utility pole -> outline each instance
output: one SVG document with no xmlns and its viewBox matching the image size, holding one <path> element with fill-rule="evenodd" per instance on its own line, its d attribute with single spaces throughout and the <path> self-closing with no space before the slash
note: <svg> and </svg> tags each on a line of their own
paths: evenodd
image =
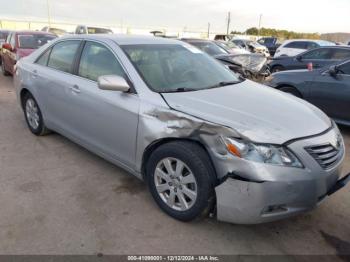
<svg viewBox="0 0 350 262">
<path fill-rule="evenodd" d="M 208 23 L 207 37 L 209 40 L 210 34 L 210 23 Z"/>
<path fill-rule="evenodd" d="M 50 10 L 49 0 L 47 0 L 47 11 L 48 21 L 49 27 L 51 27 L 51 23 Z"/>
<path fill-rule="evenodd" d="M 260 14 L 259 19 L 259 25 L 258 36 L 260 36 L 261 27 L 262 15 L 263 14 Z"/>
<path fill-rule="evenodd" d="M 229 31 L 231 19 L 231 14 L 232 13 L 228 12 L 227 21 L 227 35 L 229 35 Z"/>
</svg>

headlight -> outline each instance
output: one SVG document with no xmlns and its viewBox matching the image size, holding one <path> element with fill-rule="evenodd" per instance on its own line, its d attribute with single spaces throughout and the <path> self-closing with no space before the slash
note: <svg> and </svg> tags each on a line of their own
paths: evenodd
<svg viewBox="0 0 350 262">
<path fill-rule="evenodd" d="M 284 166 L 303 168 L 302 164 L 294 154 L 289 150 L 286 147 L 266 144 L 257 144 L 247 141 L 240 140 L 231 138 L 223 138 L 223 141 L 226 146 L 227 150 L 232 154 L 243 159 L 255 162 Z"/>
</svg>

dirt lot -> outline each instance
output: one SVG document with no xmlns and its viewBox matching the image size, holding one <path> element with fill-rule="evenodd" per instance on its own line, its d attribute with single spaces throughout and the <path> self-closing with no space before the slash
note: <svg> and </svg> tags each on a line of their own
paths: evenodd
<svg viewBox="0 0 350 262">
<path fill-rule="evenodd" d="M 120 169 L 57 134 L 39 138 L 34 136 L 28 131 L 22 114 L 16 100 L 11 77 L 0 76 L 0 240 L 0 254 L 94 254 L 98 253 L 111 254 L 301 254 L 350 254 L 350 186 L 344 189 L 328 199 L 313 212 L 290 219 L 273 223 L 251 226 L 245 226 L 222 223 L 210 218 L 192 223 L 184 223 L 174 220 L 163 213 L 153 201 L 144 184 Z M 341 127 L 342 131 L 349 151 L 350 147 L 350 128 Z M 350 157 L 347 156 L 344 171 L 350 172 Z"/>
</svg>

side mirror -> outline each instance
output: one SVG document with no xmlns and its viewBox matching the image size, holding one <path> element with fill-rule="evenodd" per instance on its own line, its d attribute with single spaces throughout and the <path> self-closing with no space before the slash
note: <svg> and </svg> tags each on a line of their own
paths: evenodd
<svg viewBox="0 0 350 262">
<path fill-rule="evenodd" d="M 7 43 L 4 43 L 2 46 L 2 48 L 7 50 L 12 51 L 13 48 L 12 48 L 11 44 Z"/>
<path fill-rule="evenodd" d="M 106 75 L 104 76 L 100 76 L 98 79 L 98 87 L 102 90 L 107 90 L 124 92 L 128 92 L 130 89 L 130 87 L 126 80 L 123 77 L 115 75 Z"/>
<path fill-rule="evenodd" d="M 296 55 L 296 60 L 300 62 L 302 61 L 302 56 L 298 55 L 297 57 Z"/>
<path fill-rule="evenodd" d="M 336 65 L 332 65 L 332 67 L 331 65 L 328 71 L 329 75 L 333 77 L 336 77 L 338 73 L 339 70 L 338 69 Z"/>
</svg>

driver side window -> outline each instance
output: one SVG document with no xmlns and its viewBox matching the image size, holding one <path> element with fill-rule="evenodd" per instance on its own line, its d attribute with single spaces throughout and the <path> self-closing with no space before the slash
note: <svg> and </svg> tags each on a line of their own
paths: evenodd
<svg viewBox="0 0 350 262">
<path fill-rule="evenodd" d="M 78 71 L 79 76 L 89 79 L 93 81 L 97 81 L 98 77 L 105 75 L 116 75 L 124 77 L 126 80 L 126 76 L 122 67 L 114 55 L 109 49 L 102 45 L 98 43 L 92 42 L 87 42 L 85 45 L 80 62 L 79 69 L 79 73 Z"/>
</svg>

